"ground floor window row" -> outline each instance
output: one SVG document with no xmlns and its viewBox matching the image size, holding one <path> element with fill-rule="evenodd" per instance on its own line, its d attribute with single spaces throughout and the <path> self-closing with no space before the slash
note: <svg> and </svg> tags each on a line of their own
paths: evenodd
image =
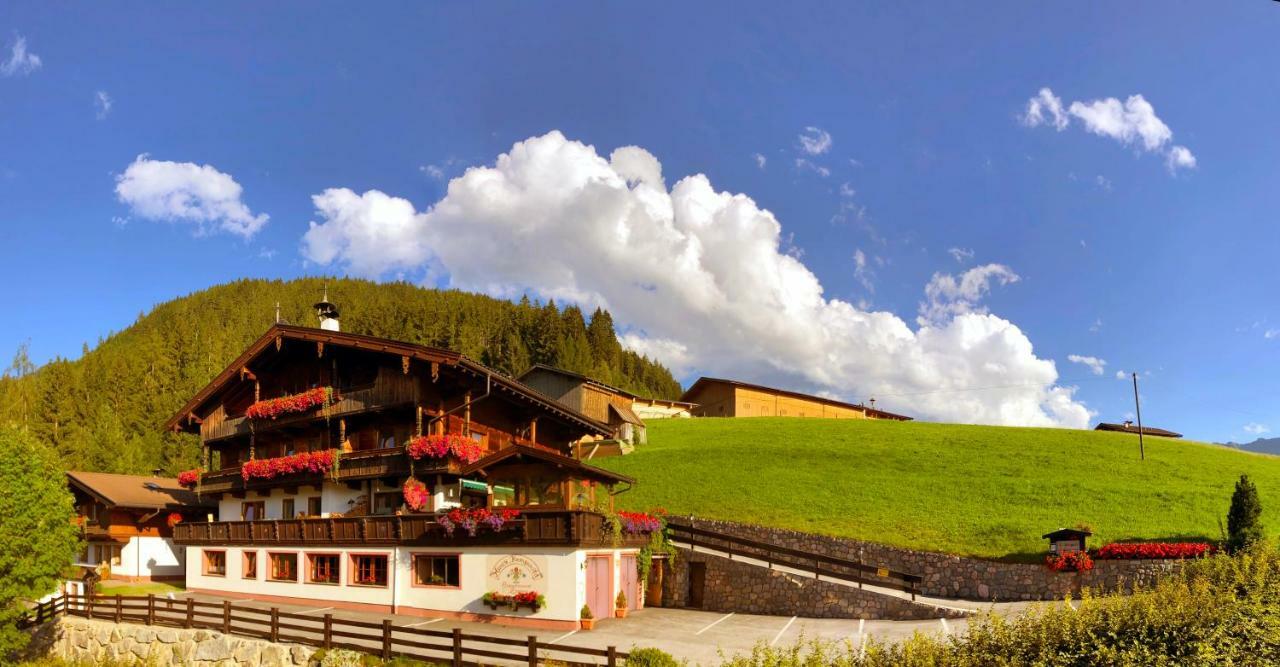
<svg viewBox="0 0 1280 667">
<path fill-rule="evenodd" d="M 266 580 L 276 582 L 342 585 L 342 554 L 327 552 L 278 552 L 266 551 Z M 411 555 L 411 581 L 414 586 L 458 588 L 461 584 L 459 554 L 416 553 Z M 389 554 L 347 554 L 347 585 L 387 587 L 389 580 Z M 227 552 L 220 549 L 203 549 L 203 575 L 221 577 L 227 576 Z M 259 580 L 259 550 L 244 550 L 242 554 L 241 578 Z M 299 572 L 305 575 L 300 581 Z"/>
</svg>

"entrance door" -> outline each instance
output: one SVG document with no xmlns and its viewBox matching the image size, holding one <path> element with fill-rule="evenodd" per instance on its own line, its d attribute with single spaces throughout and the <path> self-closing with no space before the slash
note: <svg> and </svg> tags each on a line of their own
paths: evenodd
<svg viewBox="0 0 1280 667">
<path fill-rule="evenodd" d="M 687 602 L 687 607 L 700 608 L 703 606 L 706 571 L 706 563 L 696 562 L 688 562 L 689 574 L 689 588 Z"/>
<path fill-rule="evenodd" d="M 633 611 L 640 608 L 640 590 L 638 584 L 637 557 L 633 555 L 621 555 L 620 589 L 627 597 L 627 609 Z"/>
<path fill-rule="evenodd" d="M 645 607 L 659 607 L 663 605 L 663 591 L 667 565 L 666 559 L 654 558 L 649 577 L 646 585 Z"/>
<path fill-rule="evenodd" d="M 595 619 L 604 619 L 612 617 L 613 602 L 612 579 L 612 560 L 610 556 L 588 556 L 586 560 L 586 603 L 590 609 Z"/>
</svg>

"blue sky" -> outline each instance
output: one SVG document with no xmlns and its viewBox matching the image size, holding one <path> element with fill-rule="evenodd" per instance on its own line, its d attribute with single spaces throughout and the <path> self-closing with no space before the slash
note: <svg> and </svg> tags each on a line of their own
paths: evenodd
<svg viewBox="0 0 1280 667">
<path fill-rule="evenodd" d="M 36 360 L 72 355 L 159 302 L 233 278 L 343 273 L 601 302 L 624 314 L 631 344 L 664 358 L 685 376 L 731 374 L 896 407 L 932 418 L 1016 423 L 1120 421 L 1132 407 L 1131 388 L 1115 372 L 1143 372 L 1144 420 L 1203 439 L 1248 441 L 1264 428 L 1280 430 L 1276 251 L 1280 134 L 1271 131 L 1280 94 L 1271 66 L 1280 59 L 1280 5 L 1250 2 L 1053 6 L 1019 3 L 977 9 L 952 3 L 856 7 L 584 4 L 469 6 L 383 3 L 354 10 L 335 4 L 110 7 L 7 3 L 0 10 L 0 225 L 9 324 L 0 331 L 0 352 L 29 340 Z M 497 214 L 478 179 L 485 174 L 513 183 L 539 169 L 563 178 L 579 164 L 625 182 L 609 192 L 619 206 L 647 200 L 631 184 L 647 182 L 664 196 L 686 176 L 704 174 L 714 193 L 743 193 L 754 203 L 740 229 L 722 237 L 690 276 L 702 276 L 731 308 L 712 307 L 647 272 L 673 260 L 645 243 L 607 267 L 583 265 L 577 256 L 546 264 L 506 266 L 484 239 L 520 223 Z M 194 215 L 158 212 L 167 178 L 187 164 L 186 176 L 241 188 Z M 543 223 L 569 245 L 613 214 L 580 199 L 558 199 Z M 820 285 L 821 300 L 769 322 L 769 310 L 806 280 Z M 494 161 L 520 143 L 551 153 L 553 130 L 567 143 L 554 156 L 504 168 Z M 1059 118 L 1044 106 L 1038 126 L 1027 118 L 1027 104 L 1045 87 L 1064 105 Z M 1117 127 L 1097 118 L 1112 97 L 1124 122 L 1157 119 L 1171 136 L 1137 125 Z M 678 244 L 712 241 L 677 212 Z M 647 176 L 650 157 L 608 158 L 627 145 L 660 162 L 661 182 Z M 690 321 L 736 343 L 717 346 L 673 320 Z M 1194 154 L 1195 167 L 1166 165 L 1174 145 Z M 1106 360 L 1101 375 L 1070 355 Z M 358 244 L 373 230 L 387 252 Z M 661 225 L 644 220 L 633 232 L 657 235 Z M 126 173 L 144 153 L 151 172 Z M 839 349 L 833 372 L 818 351 Z M 521 208 L 545 201 L 523 188 Z M 732 231 L 733 214 L 707 219 Z M 668 197 L 706 204 L 711 194 Z M 1124 106 L 1139 94 L 1150 109 Z M 587 242 L 574 255 L 601 255 Z M 326 233 L 304 239 L 312 221 Z M 877 364 L 881 343 L 896 348 Z"/>
</svg>

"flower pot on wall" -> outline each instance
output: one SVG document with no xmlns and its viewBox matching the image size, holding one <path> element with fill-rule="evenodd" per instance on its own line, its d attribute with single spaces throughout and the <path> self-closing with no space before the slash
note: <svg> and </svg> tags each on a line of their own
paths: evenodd
<svg viewBox="0 0 1280 667">
<path fill-rule="evenodd" d="M 585 631 L 590 631 L 594 629 L 596 623 L 596 619 L 589 619 L 585 618 L 580 620 L 581 629 Z"/>
</svg>

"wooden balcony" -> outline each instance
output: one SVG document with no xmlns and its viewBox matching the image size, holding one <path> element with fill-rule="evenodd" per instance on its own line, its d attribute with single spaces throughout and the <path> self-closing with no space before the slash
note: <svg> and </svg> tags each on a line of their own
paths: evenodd
<svg viewBox="0 0 1280 667">
<path fill-rule="evenodd" d="M 204 473 L 199 489 L 201 493 L 223 493 L 288 486 L 321 484 L 325 479 L 335 479 L 340 482 L 395 476 L 407 476 L 410 470 L 409 459 L 403 448 L 393 448 L 342 453 L 336 475 L 308 474 L 298 474 L 268 479 L 243 480 L 240 466 Z M 419 473 L 435 470 L 431 463 L 417 462 L 414 467 Z"/>
<path fill-rule="evenodd" d="M 575 510 L 528 510 L 497 533 L 483 526 L 473 538 L 459 526 L 450 536 L 432 515 L 380 516 L 284 520 L 180 523 L 174 527 L 173 542 L 182 545 L 245 545 L 318 547 L 335 546 L 467 546 L 508 545 L 640 548 L 649 542 L 648 535 L 623 535 L 616 545 L 605 525 L 605 516 L 594 512 Z"/>
<path fill-rule="evenodd" d="M 333 419 L 378 409 L 415 404 L 418 399 L 418 389 L 413 377 L 402 375 L 383 369 L 372 385 L 338 390 L 337 400 L 325 410 L 314 410 L 310 412 L 283 416 L 273 420 L 258 420 L 252 426 L 247 416 L 225 417 L 220 408 L 208 416 L 201 426 L 201 436 L 204 443 L 239 436 L 248 436 L 252 430 L 263 432 L 286 426 L 296 425 L 326 418 Z"/>
</svg>

